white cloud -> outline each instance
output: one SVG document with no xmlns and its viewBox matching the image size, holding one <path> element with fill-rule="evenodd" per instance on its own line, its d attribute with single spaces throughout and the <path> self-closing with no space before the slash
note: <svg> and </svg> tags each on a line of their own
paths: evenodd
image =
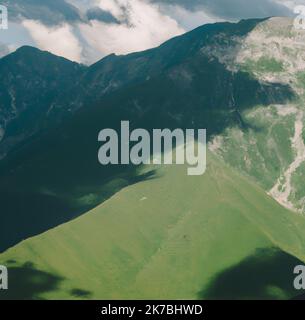
<svg viewBox="0 0 305 320">
<path fill-rule="evenodd" d="M 117 18 L 121 17 L 124 13 L 123 8 L 127 6 L 129 6 L 128 5 L 130 1 L 128 0 L 101 0 L 97 3 L 96 3 L 100 8 L 106 11 L 108 11 L 114 16 Z"/>
<path fill-rule="evenodd" d="M 211 23 L 220 22 L 224 20 L 206 12 L 203 9 L 199 8 L 195 12 L 178 5 L 161 5 L 162 12 L 166 13 L 176 21 L 182 27 L 187 30 L 193 29 L 204 24 Z"/>
<path fill-rule="evenodd" d="M 166 15 L 161 13 L 158 6 L 150 4 L 144 0 L 104 0 L 100 2 L 100 7 L 104 10 L 108 10 L 118 19 L 127 18 L 128 23 L 116 24 L 108 24 L 98 21 L 92 21 L 91 25 L 87 24 L 80 24 L 80 30 L 82 35 L 93 48 L 99 51 L 103 56 L 112 53 L 121 54 L 125 54 L 130 52 L 144 50 L 158 45 L 170 38 L 184 32 L 175 20 Z"/>
<path fill-rule="evenodd" d="M 293 11 L 294 8 L 298 5 L 305 5 L 305 0 L 276 0 L 274 1 L 280 4 L 285 5 L 285 6 Z"/>
<path fill-rule="evenodd" d="M 32 20 L 23 20 L 22 25 L 26 28 L 37 45 L 40 49 L 49 51 L 54 54 L 65 57 L 71 60 L 80 62 L 82 58 L 82 49 L 77 37 L 73 34 L 73 30 L 71 26 L 66 23 L 62 25 L 54 27 L 48 27 L 44 25 L 38 21 Z"/>
<path fill-rule="evenodd" d="M 11 44 L 18 46 L 26 44 L 33 45 L 39 48 L 78 62 L 91 63 L 110 53 L 123 54 L 143 50 L 154 47 L 175 36 L 203 24 L 223 21 L 225 15 L 237 17 L 228 20 L 236 20 L 252 13 L 254 15 L 259 12 L 258 8 L 262 6 L 261 11 L 266 7 L 268 12 L 273 8 L 277 9 L 279 4 L 286 5 L 288 14 L 292 12 L 288 7 L 292 9 L 296 4 L 305 3 L 305 0 L 257 0 L 257 5 L 251 0 L 64 0 L 77 7 L 81 15 L 84 19 L 67 22 L 51 28 L 46 22 L 29 19 L 25 20 L 14 29 L 11 22 L 10 32 L 0 41 L 6 45 Z M 88 22 L 86 18 L 86 10 L 97 7 L 112 14 L 121 23 L 107 23 L 95 20 Z M 7 52 L 2 49 L 3 55 Z"/>
<path fill-rule="evenodd" d="M 0 42 L 0 58 L 10 53 L 11 50 L 10 49 L 7 45 Z M 1 126 L 0 128 L 0 142 L 1 140 Z"/>
</svg>

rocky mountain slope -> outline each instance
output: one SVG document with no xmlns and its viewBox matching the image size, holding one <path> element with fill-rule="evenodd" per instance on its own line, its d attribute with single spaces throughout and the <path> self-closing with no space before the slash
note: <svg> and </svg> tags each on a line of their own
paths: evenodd
<svg viewBox="0 0 305 320">
<path fill-rule="evenodd" d="M 52 114 L 52 109 L 56 105 L 56 101 L 60 95 L 64 94 L 66 88 L 76 81 L 82 73 L 83 67 L 66 59 L 39 50 L 31 47 L 22 47 L 12 54 L 0 59 L 0 72 L 1 76 L 0 81 L 0 159 L 5 157 L 10 150 L 19 143 L 24 142 L 34 134 L 57 123 L 64 114 Z M 68 112 L 69 106 L 64 109 Z"/>
<path fill-rule="evenodd" d="M 232 57 L 232 52 L 230 48 L 204 48 L 212 56 L 217 56 L 221 53 L 221 57 L 228 69 L 237 70 L 244 70 L 252 74 L 254 78 L 261 82 L 268 81 L 277 81 L 292 88 L 296 98 L 286 104 L 280 104 L 274 103 L 263 106 L 259 104 L 254 108 L 241 113 L 243 120 L 248 126 L 244 128 L 233 126 L 220 135 L 215 136 L 210 148 L 237 168 L 242 170 L 258 182 L 280 203 L 290 209 L 305 212 L 305 197 L 303 183 L 305 163 L 304 126 L 305 98 L 305 31 L 294 29 L 291 19 L 284 18 L 272 18 L 258 25 L 242 42 L 238 54 Z"/>
</svg>

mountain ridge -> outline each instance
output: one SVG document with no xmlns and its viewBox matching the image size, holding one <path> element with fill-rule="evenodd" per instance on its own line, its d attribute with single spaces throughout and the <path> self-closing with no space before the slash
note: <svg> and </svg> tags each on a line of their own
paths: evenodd
<svg viewBox="0 0 305 320">
<path fill-rule="evenodd" d="M 22 82 L 19 88 L 15 86 L 14 88 L 6 87 L 0 91 L 0 97 L 5 96 L 7 89 L 12 91 L 12 97 L 2 100 L 1 109 L 10 110 L 10 116 L 0 116 L 1 139 L 0 144 L 0 154 L 2 158 L 20 142 L 24 141 L 31 136 L 42 130 L 48 129 L 49 123 L 59 123 L 75 111 L 97 103 L 106 94 L 127 85 L 140 82 L 159 74 L 171 66 L 176 64 L 192 52 L 198 50 L 215 33 L 226 32 L 244 33 L 264 19 L 252 19 L 242 21 L 238 23 L 219 23 L 202 26 L 182 35 L 169 40 L 158 47 L 139 52 L 121 56 L 110 55 L 90 66 L 84 66 L 30 46 L 25 46 L 1 59 L 0 65 L 8 64 L 5 71 L 1 71 L 8 77 L 14 77 L 10 73 L 11 64 L 19 66 L 19 61 L 24 54 L 31 61 L 35 60 L 39 61 L 41 57 L 48 58 L 48 64 L 54 63 L 54 60 L 70 64 L 79 69 L 68 82 L 64 84 L 66 93 L 60 93 L 49 102 L 42 94 L 39 98 L 40 103 L 46 105 L 46 110 L 39 111 L 38 116 L 46 118 L 45 125 L 33 130 L 33 122 L 27 123 L 23 120 L 22 125 L 8 123 L 17 120 L 14 114 L 14 102 L 17 98 L 13 96 L 18 93 L 19 89 L 22 93 L 24 89 Z M 40 92 L 41 88 L 37 84 L 33 87 L 31 101 L 37 99 L 35 92 Z M 35 108 L 35 104 L 30 102 L 24 107 L 17 106 L 17 110 L 31 109 Z M 16 126 L 23 126 L 25 132 L 13 131 Z M 60 67 L 63 73 L 69 73 L 66 68 Z M 35 71 L 39 67 L 34 63 L 33 67 Z M 32 73 L 30 69 L 28 73 L 29 80 Z M 64 85 L 59 83 L 57 90 Z M 10 78 L 1 81 L 8 82 Z M 40 81 L 44 81 L 43 77 Z"/>
<path fill-rule="evenodd" d="M 117 70 L 117 74 L 110 72 L 112 78 L 105 78 L 103 82 L 98 79 L 107 73 L 97 71 L 97 81 L 91 74 L 90 90 L 77 88 L 78 95 L 69 91 L 66 98 L 73 97 L 77 110 L 72 117 L 45 133 L 41 133 L 36 137 L 0 162 L 0 180 L 1 200 L 4 204 L 3 214 L 7 226 L 0 235 L 3 250 L 23 239 L 37 234 L 86 212 L 104 199 L 124 186 L 137 180 L 135 168 L 123 166 L 102 167 L 97 160 L 97 152 L 99 145 L 97 139 L 100 130 L 109 127 L 119 130 L 121 119 L 129 120 L 132 128 L 141 127 L 150 130 L 154 128 L 207 128 L 208 139 L 235 125 L 247 129 L 250 125 L 242 122 L 241 111 L 250 110 L 258 104 L 267 105 L 271 103 L 287 103 L 293 99 L 294 95 L 289 86 L 274 82 L 260 82 L 249 74 L 242 71 L 233 72 L 217 59 L 213 59 L 207 54 L 197 50 L 203 42 L 209 41 L 221 44 L 229 42 L 234 46 L 239 45 L 234 32 L 232 38 L 215 31 L 218 36 L 199 38 L 196 48 L 186 46 L 183 39 L 182 44 L 185 52 L 179 52 L 176 58 L 178 38 L 174 40 L 174 47 L 170 46 L 161 54 L 154 53 L 154 62 L 151 66 L 149 60 L 140 65 L 140 73 L 134 71 L 138 62 L 134 61 L 123 70 L 119 64 L 108 68 Z M 106 86 L 115 78 L 121 79 L 121 72 L 128 75 L 122 79 L 122 87 L 108 92 L 99 100 L 95 100 L 97 91 Z M 238 28 L 238 34 L 245 34 L 252 29 L 257 21 L 243 22 L 247 26 L 242 30 L 235 24 L 230 25 L 234 30 Z M 158 65 L 164 66 L 157 70 L 157 74 L 147 78 L 150 73 L 141 73 L 147 64 L 151 67 Z M 102 186 L 115 176 L 120 177 L 118 185 L 108 190 Z M 168 67 L 168 63 L 178 60 L 191 50 L 195 50 L 195 54 L 174 66 Z M 28 224 L 23 210 L 29 211 L 34 225 Z M 81 201 L 88 193 L 92 195 L 93 200 L 87 204 Z M 81 99 L 86 98 L 89 93 L 91 99 L 85 99 L 87 107 L 79 108 Z M 23 204 L 22 208 L 7 200 L 16 198 Z M 44 208 L 44 216 L 39 213 L 39 200 Z M 139 73 L 143 80 L 138 83 L 134 79 Z M 216 27 L 210 26 L 196 30 L 195 35 L 199 31 Z M 226 29 L 227 23 L 216 28 Z M 67 110 L 58 106 L 54 110 Z M 167 50 L 172 50 L 173 59 Z M 32 209 L 33 200 L 36 210 Z M 64 99 L 60 105 L 66 105 Z M 18 232 L 9 232 L 17 228 Z"/>
</svg>

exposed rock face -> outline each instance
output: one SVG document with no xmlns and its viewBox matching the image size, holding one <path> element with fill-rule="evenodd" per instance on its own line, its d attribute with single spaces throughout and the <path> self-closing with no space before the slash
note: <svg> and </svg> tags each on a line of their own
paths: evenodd
<svg viewBox="0 0 305 320">
<path fill-rule="evenodd" d="M 305 95 L 305 31 L 295 29 L 292 20 L 287 18 L 271 18 L 261 23 L 249 33 L 243 41 L 239 41 L 240 46 L 237 54 L 233 58 L 230 52 L 222 52 L 222 58 L 228 68 L 244 70 L 250 73 L 261 82 L 278 82 L 291 87 L 295 94 L 295 99 L 287 104 L 271 104 L 266 107 L 258 105 L 254 109 L 243 114 L 243 117 L 250 127 L 246 131 L 236 127 L 228 128 L 224 134 L 214 138 L 214 143 L 211 143 L 211 149 L 228 161 L 256 179 L 276 200 L 287 208 L 304 212 L 305 206 L 305 195 L 302 180 L 305 168 L 304 127 Z M 218 50 L 214 49 L 213 55 L 217 55 Z M 237 134 L 238 130 L 242 134 Z"/>
</svg>

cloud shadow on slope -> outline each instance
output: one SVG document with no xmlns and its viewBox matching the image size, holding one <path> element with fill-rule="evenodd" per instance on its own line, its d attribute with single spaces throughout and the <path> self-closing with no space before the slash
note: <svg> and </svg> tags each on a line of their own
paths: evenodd
<svg viewBox="0 0 305 320">
<path fill-rule="evenodd" d="M 257 299 L 289 299 L 299 295 L 303 292 L 294 289 L 293 284 L 295 276 L 293 273 L 295 266 L 305 264 L 295 257 L 277 248 L 269 248 L 267 249 L 258 249 L 253 255 L 246 258 L 239 263 L 221 272 L 214 277 L 205 289 L 198 293 L 200 299 L 222 300 Z"/>
<path fill-rule="evenodd" d="M 0 300 L 45 300 L 41 295 L 51 293 L 57 291 L 66 279 L 63 277 L 44 271 L 37 269 L 35 265 L 30 261 L 20 264 L 15 261 L 9 260 L 4 263 L 8 269 L 8 290 L 0 290 Z M 66 293 L 72 298 L 81 299 L 89 299 L 92 294 L 90 291 L 78 288 L 75 288 Z"/>
<path fill-rule="evenodd" d="M 33 263 L 27 262 L 21 265 L 13 264 L 9 263 L 7 266 L 8 270 L 8 290 L 0 290 L 0 300 L 26 300 L 41 299 L 40 295 L 49 292 L 56 291 L 64 278 L 36 269 Z"/>
</svg>

